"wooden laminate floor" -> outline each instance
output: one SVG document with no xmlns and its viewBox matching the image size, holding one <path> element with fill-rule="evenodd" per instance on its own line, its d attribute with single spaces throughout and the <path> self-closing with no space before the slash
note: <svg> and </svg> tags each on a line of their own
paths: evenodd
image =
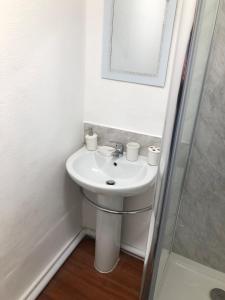
<svg viewBox="0 0 225 300">
<path fill-rule="evenodd" d="M 94 240 L 86 238 L 81 243 L 67 260 L 56 274 L 42 293 L 36 300 L 137 300 L 141 285 L 141 279 L 143 266 L 143 262 L 122 252 L 120 258 L 119 264 L 114 271 L 108 274 L 102 274 L 96 271 L 93 265 L 94 263 Z"/>
</svg>

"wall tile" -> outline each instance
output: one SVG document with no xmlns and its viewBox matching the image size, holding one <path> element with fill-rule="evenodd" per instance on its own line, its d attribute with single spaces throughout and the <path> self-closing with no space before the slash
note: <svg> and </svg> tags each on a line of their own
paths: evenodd
<svg viewBox="0 0 225 300">
<path fill-rule="evenodd" d="M 115 128 L 98 125 L 89 123 L 84 123 L 84 130 L 86 134 L 88 127 L 90 127 L 94 129 L 92 130 L 98 134 L 98 144 L 101 145 L 111 145 L 110 141 L 114 141 L 119 142 L 125 145 L 129 142 L 137 142 L 141 145 L 140 154 L 146 156 L 148 152 L 147 149 L 150 145 L 153 145 L 160 146 L 161 139 L 158 137 L 156 137 L 149 135 L 123 130 Z"/>
</svg>

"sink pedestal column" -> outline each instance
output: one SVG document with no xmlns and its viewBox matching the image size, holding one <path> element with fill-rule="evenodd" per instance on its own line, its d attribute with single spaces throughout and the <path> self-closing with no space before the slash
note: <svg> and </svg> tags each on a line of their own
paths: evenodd
<svg viewBox="0 0 225 300">
<path fill-rule="evenodd" d="M 99 272 L 106 273 L 111 272 L 116 266 L 119 260 L 120 246 L 121 239 L 121 235 L 122 215 L 112 214 L 97 210 L 96 215 L 96 235 L 95 258 L 95 267 Z M 114 196 L 98 195 L 97 198 L 98 204 L 107 208 L 114 210 L 123 210 L 123 197 Z"/>
</svg>

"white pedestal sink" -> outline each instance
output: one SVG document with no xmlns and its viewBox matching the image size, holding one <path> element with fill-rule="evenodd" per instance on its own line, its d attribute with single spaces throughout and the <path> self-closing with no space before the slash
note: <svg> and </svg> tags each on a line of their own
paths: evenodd
<svg viewBox="0 0 225 300">
<path fill-rule="evenodd" d="M 123 211 L 123 198 L 143 193 L 153 183 L 157 173 L 157 167 L 148 165 L 145 158 L 140 156 L 137 162 L 131 162 L 127 161 L 125 156 L 117 158 L 103 156 L 99 151 L 89 151 L 84 147 L 72 155 L 67 161 L 66 166 L 68 173 L 75 182 L 83 188 L 97 194 L 97 205 L 113 210 Z M 119 259 L 121 231 L 122 216 L 117 214 L 110 214 L 101 210 L 97 210 L 95 260 L 95 267 L 99 272 L 106 273 L 111 272 L 115 267 Z M 110 186 L 108 183 L 114 183 Z"/>
<path fill-rule="evenodd" d="M 95 258 L 95 267 L 99 272 L 106 273 L 111 272 L 115 267 L 119 259 L 120 248 L 121 232 L 122 219 L 122 215 L 109 214 L 99 210 L 97 210 L 96 227 L 96 235 Z M 115 196 L 110 196 L 98 195 L 97 200 L 98 204 L 111 209 L 120 210 L 120 212 L 123 208 L 123 197 Z"/>
</svg>

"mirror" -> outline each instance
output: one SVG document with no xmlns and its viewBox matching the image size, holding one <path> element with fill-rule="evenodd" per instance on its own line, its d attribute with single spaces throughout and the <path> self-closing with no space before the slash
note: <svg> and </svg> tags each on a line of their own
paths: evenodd
<svg viewBox="0 0 225 300">
<path fill-rule="evenodd" d="M 103 47 L 102 78 L 132 82 L 142 84 L 159 86 L 163 87 L 165 84 L 167 68 L 175 16 L 177 0 L 105 0 L 104 26 Z"/>
</svg>

